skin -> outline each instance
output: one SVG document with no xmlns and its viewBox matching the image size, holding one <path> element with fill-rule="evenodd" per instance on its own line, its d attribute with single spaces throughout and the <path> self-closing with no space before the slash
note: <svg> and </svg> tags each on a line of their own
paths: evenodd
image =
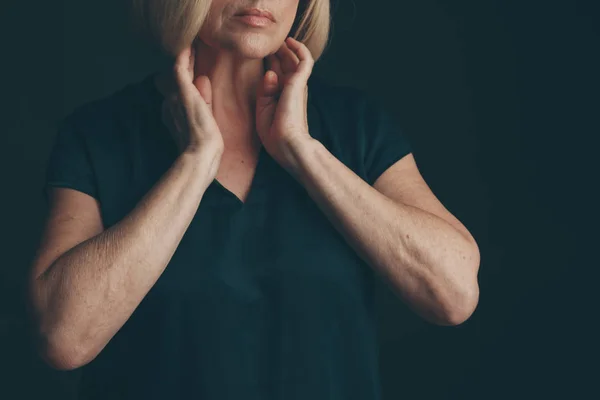
<svg viewBox="0 0 600 400">
<path fill-rule="evenodd" d="M 432 192 L 420 174 L 412 154 L 401 159 L 381 175 L 371 187 L 332 155 L 323 145 L 311 137 L 306 116 L 307 84 L 314 62 L 308 49 L 301 43 L 288 37 L 274 55 L 268 55 L 270 68 L 256 85 L 255 111 L 257 136 L 275 160 L 300 182 L 333 225 L 362 258 L 392 284 L 397 293 L 413 310 L 431 323 L 443 325 L 456 325 L 468 320 L 478 304 L 479 290 L 477 279 L 480 257 L 476 241 L 464 225 L 445 208 Z M 243 54 L 254 54 L 255 46 Z M 254 44 L 267 42 L 258 39 L 249 43 Z"/>
<path fill-rule="evenodd" d="M 67 188 L 55 188 L 51 190 L 49 212 L 39 249 L 31 268 L 29 290 L 31 316 L 35 327 L 39 353 L 50 366 L 62 370 L 79 368 L 94 359 L 128 319 L 165 269 L 194 216 L 206 189 L 217 175 L 235 192 L 252 178 L 252 167 L 238 167 L 239 160 L 256 155 L 256 144 L 262 145 L 286 170 L 300 182 L 335 227 L 367 263 L 388 278 L 400 295 L 418 314 L 435 324 L 454 325 L 464 322 L 477 306 L 479 292 L 477 277 L 479 254 L 476 242 L 466 228 L 439 202 L 420 175 L 412 155 L 403 158 L 387 170 L 371 187 L 332 155 L 323 145 L 311 137 L 306 121 L 306 86 L 314 61 L 304 45 L 286 37 L 295 17 L 299 1 L 285 0 L 269 3 L 277 23 L 263 30 L 234 22 L 232 17 L 241 3 L 223 0 L 214 0 L 211 15 L 194 46 L 185 50 L 177 57 L 172 73 L 158 76 L 156 84 L 168 99 L 162 112 L 180 147 L 181 153 L 170 168 L 127 216 L 107 229 L 103 226 L 99 202 L 87 194 Z M 265 71 L 263 60 L 266 56 L 270 71 Z"/>
<path fill-rule="evenodd" d="M 273 55 L 267 55 L 270 68 L 266 73 L 258 66 L 261 77 L 255 84 L 246 86 L 256 88 L 256 98 L 249 95 L 255 111 L 256 130 L 260 141 L 274 159 L 302 184 L 329 220 L 359 255 L 390 282 L 402 299 L 416 312 L 430 322 L 442 325 L 457 325 L 468 319 L 478 305 L 479 289 L 477 281 L 480 259 L 477 243 L 465 226 L 445 208 L 432 192 L 420 174 L 412 154 L 395 163 L 371 187 L 332 155 L 324 146 L 310 136 L 306 113 L 307 84 L 314 62 L 308 49 L 300 42 L 288 37 Z M 224 40 L 223 43 L 243 43 L 236 54 L 265 55 L 256 49 L 267 48 L 268 38 L 255 38 L 251 32 L 236 37 L 244 39 L 236 42 Z M 215 34 L 211 37 L 232 37 L 228 35 Z"/>
<path fill-rule="evenodd" d="M 268 136 L 275 109 L 273 100 L 282 90 L 292 76 L 291 69 L 295 71 L 298 58 L 290 48 L 297 50 L 300 43 L 291 38 L 287 38 L 294 21 L 299 4 L 299 0 L 288 0 L 267 3 L 265 8 L 273 15 L 276 22 L 266 27 L 251 27 L 239 21 L 234 15 L 249 3 L 228 0 L 213 0 L 211 9 L 196 42 L 177 57 L 176 64 L 188 72 L 185 80 L 192 81 L 205 103 L 210 104 L 211 116 L 216 122 L 225 145 L 225 151 L 247 151 L 263 144 L 272 156 L 281 159 L 281 151 Z M 296 97 L 287 90 L 281 108 L 291 112 L 298 112 L 289 105 Z M 299 89 L 310 74 L 312 64 L 303 68 L 301 80 L 294 88 Z M 162 83 L 164 94 L 168 97 L 178 90 L 177 85 Z M 276 120 L 280 125 L 282 118 L 293 118 L 301 121 L 303 130 L 307 130 L 305 119 L 287 113 Z M 266 72 L 263 59 L 276 71 Z M 285 139 L 290 139 L 290 134 L 279 132 Z M 161 76 L 162 81 L 168 82 L 171 77 Z M 281 67 L 282 63 L 289 68 L 284 71 Z M 303 52 L 309 51 L 302 44 Z M 260 132 L 264 140 L 259 140 Z"/>
<path fill-rule="evenodd" d="M 163 111 L 175 136 L 186 136 L 187 141 L 176 139 L 181 144 L 179 156 L 168 170 L 121 221 L 109 227 L 104 227 L 99 201 L 83 192 L 63 187 L 50 188 L 48 213 L 39 246 L 30 269 L 28 289 L 29 311 L 36 347 L 40 356 L 50 366 L 59 370 L 76 369 L 92 361 L 123 326 L 166 268 L 195 214 L 206 190 L 224 164 L 229 168 L 228 158 L 237 152 L 245 156 L 249 151 L 248 138 L 257 138 L 256 122 L 257 108 L 256 93 L 263 89 L 265 101 L 261 110 L 270 110 L 272 91 L 256 87 L 264 70 L 260 56 L 267 55 L 281 47 L 294 19 L 298 1 L 278 1 L 271 11 L 279 21 L 266 32 L 255 32 L 256 28 L 242 28 L 227 20 L 235 10 L 225 6 L 233 2 L 214 1 L 212 6 L 229 12 L 225 15 L 213 11 L 216 19 L 207 21 L 214 31 L 204 30 L 200 36 L 208 35 L 212 45 L 223 43 L 228 50 L 218 51 L 199 42 L 195 48 L 186 50 L 178 56 L 171 74 L 159 74 L 156 85 L 168 98 Z M 234 170 L 231 174 L 230 187 L 248 179 L 248 168 Z M 238 54 L 254 54 L 255 58 L 240 58 Z M 268 113 L 263 113 L 262 121 L 268 126 Z M 207 63 L 209 53 L 214 54 L 213 63 Z"/>
</svg>

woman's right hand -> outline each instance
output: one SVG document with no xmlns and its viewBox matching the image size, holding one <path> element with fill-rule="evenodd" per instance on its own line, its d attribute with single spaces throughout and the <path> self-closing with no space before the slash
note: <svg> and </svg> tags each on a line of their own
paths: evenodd
<svg viewBox="0 0 600 400">
<path fill-rule="evenodd" d="M 212 112 L 212 97 L 211 84 L 209 78 L 203 75 L 194 78 L 194 69 L 195 53 L 192 46 L 184 50 L 177 56 L 173 69 L 173 77 L 174 87 L 165 98 L 162 108 L 162 118 L 172 134 L 180 152 L 208 152 L 220 157 L 224 149 L 223 138 Z"/>
</svg>

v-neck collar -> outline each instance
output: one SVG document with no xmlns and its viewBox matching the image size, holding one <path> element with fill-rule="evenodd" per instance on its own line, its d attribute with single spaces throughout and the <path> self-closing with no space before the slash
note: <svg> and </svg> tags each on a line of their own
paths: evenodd
<svg viewBox="0 0 600 400">
<path fill-rule="evenodd" d="M 259 192 L 258 196 L 264 192 L 263 183 L 264 175 L 262 170 L 265 162 L 264 159 L 270 156 L 265 149 L 263 145 L 261 145 L 258 152 L 257 161 L 252 179 L 250 185 L 249 190 L 246 196 L 246 200 L 242 201 L 239 197 L 222 184 L 221 184 L 215 177 L 211 183 L 212 186 L 217 188 L 223 192 L 225 196 L 232 199 L 232 203 L 239 208 L 243 208 L 248 204 L 254 201 L 255 193 Z"/>
<path fill-rule="evenodd" d="M 277 181 L 273 178 L 279 174 L 289 174 L 286 170 L 277 163 L 266 150 L 262 144 L 259 151 L 257 162 L 249 191 L 244 202 L 222 184 L 215 178 L 209 185 L 201 201 L 202 204 L 219 207 L 230 207 L 237 210 L 242 210 L 255 205 L 264 203 L 267 199 L 268 190 L 268 185 L 276 185 Z M 320 137 L 321 122 L 319 113 L 312 99 L 315 80 L 312 76 L 309 79 L 307 107 L 307 116 L 310 135 L 318 139 Z M 150 91 L 150 96 L 156 111 L 160 113 L 160 109 L 164 96 L 156 86 L 154 78 L 159 72 L 152 73 L 145 78 L 145 83 Z M 164 124 L 161 128 L 168 129 Z"/>
</svg>

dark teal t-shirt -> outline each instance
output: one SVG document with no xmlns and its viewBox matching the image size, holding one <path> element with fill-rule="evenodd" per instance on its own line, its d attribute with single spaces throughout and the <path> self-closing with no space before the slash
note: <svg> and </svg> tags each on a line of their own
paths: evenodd
<svg viewBox="0 0 600 400">
<path fill-rule="evenodd" d="M 245 204 L 215 180 L 210 184 L 188 228 L 166 269 L 123 327 L 92 362 L 82 367 L 80 394 L 82 399 L 323 400 L 379 400 L 380 392 L 374 302 L 376 272 L 360 258 L 336 230 L 299 182 L 277 164 L 263 148 L 248 198 Z M 150 75 L 104 98 L 83 105 L 62 120 L 47 166 L 45 191 L 49 186 L 69 187 L 86 193 L 99 200 L 105 228 L 119 223 L 178 157 L 176 147 L 160 117 L 161 94 L 156 90 Z M 408 139 L 397 125 L 395 117 L 377 101 L 359 89 L 331 85 L 313 75 L 309 81 L 308 119 L 310 135 L 325 145 L 333 155 L 371 185 L 388 167 L 412 151 Z"/>
</svg>

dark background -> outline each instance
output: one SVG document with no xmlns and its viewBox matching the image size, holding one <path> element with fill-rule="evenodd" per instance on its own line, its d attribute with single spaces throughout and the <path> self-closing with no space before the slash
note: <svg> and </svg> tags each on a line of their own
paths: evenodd
<svg viewBox="0 0 600 400">
<path fill-rule="evenodd" d="M 415 150 L 415 158 L 426 181 L 448 209 L 462 221 L 478 240 L 482 256 L 480 276 L 481 297 L 478 309 L 469 321 L 459 327 L 440 327 L 427 324 L 410 312 L 382 285 L 379 310 L 382 376 L 385 399 L 473 399 L 586 398 L 597 397 L 594 336 L 594 281 L 587 276 L 600 266 L 596 251 L 593 188 L 598 184 L 595 137 L 600 132 L 598 119 L 599 15 L 596 1 L 406 0 L 393 1 L 343 0 L 334 2 L 332 43 L 313 71 L 332 82 L 357 86 L 381 96 L 396 113 Z M 1 188 L 0 349 L 0 399 L 74 398 L 78 371 L 64 372 L 51 370 L 35 354 L 29 345 L 24 316 L 24 277 L 35 250 L 46 211 L 41 194 L 45 165 L 58 120 L 78 105 L 110 93 L 164 65 L 166 59 L 133 33 L 128 21 L 126 1 L 3 1 L 0 28 L 2 39 L 0 173 Z"/>
</svg>

